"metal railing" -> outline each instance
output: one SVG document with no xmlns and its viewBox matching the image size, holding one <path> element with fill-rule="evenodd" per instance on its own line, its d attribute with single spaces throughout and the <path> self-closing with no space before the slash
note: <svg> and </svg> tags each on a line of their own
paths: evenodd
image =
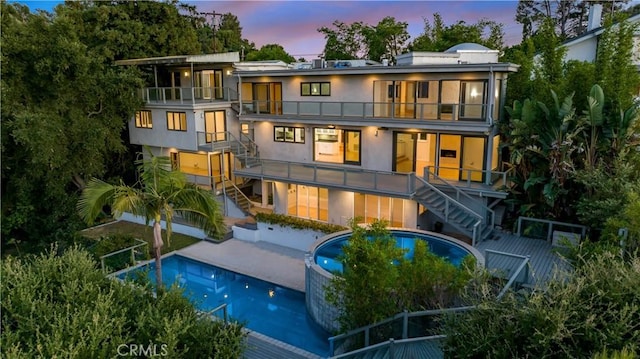
<svg viewBox="0 0 640 359">
<path fill-rule="evenodd" d="M 227 303 L 224 303 L 204 313 L 212 318 L 215 318 L 220 319 L 224 321 L 224 323 L 228 323 L 229 321 Z M 222 317 L 217 316 L 216 313 L 221 311 L 222 313 Z"/>
<path fill-rule="evenodd" d="M 397 339 L 403 339 L 433 337 L 434 336 L 427 332 L 426 328 L 437 324 L 437 319 L 432 318 L 448 313 L 466 311 L 476 308 L 472 306 L 412 312 L 405 311 L 394 316 L 373 324 L 366 326 L 335 336 L 329 338 L 329 355 L 334 356 L 337 350 L 347 350 L 355 346 L 363 346 L 352 350 L 356 350 L 387 342 L 390 338 Z M 429 330 L 439 330 L 437 326 Z"/>
<path fill-rule="evenodd" d="M 208 102 L 223 101 L 238 101 L 238 94 L 236 90 L 226 87 L 148 87 L 140 90 L 139 93 L 145 103 L 151 104 L 156 103 L 160 103 L 164 104 L 169 103 L 191 104 Z"/>
<path fill-rule="evenodd" d="M 485 268 L 487 268 L 494 277 L 503 278 L 510 278 L 498 295 L 497 299 L 502 298 L 506 293 L 515 283 L 524 284 L 531 282 L 530 274 L 530 256 L 526 256 L 491 250 L 485 250 Z"/>
<path fill-rule="evenodd" d="M 254 207 L 253 201 L 252 201 L 238 188 L 234 182 L 222 175 L 222 191 L 223 195 L 233 200 L 236 205 L 240 207 L 239 197 L 247 201 L 248 207 L 245 211 L 250 212 L 251 208 Z M 231 195 L 228 190 L 230 187 L 233 188 Z M 244 208 L 240 208 L 244 210 Z"/>
<path fill-rule="evenodd" d="M 478 219 L 473 225 L 472 234 L 472 246 L 474 246 L 480 234 L 478 230 L 479 226 L 483 223 L 483 217 L 471 209 L 459 202 L 460 195 L 457 194 L 455 199 L 453 198 L 422 178 L 415 176 L 416 182 L 415 187 L 417 190 L 420 185 L 427 187 L 431 191 L 436 192 L 441 198 L 445 200 L 444 221 L 452 224 L 452 221 L 449 221 L 449 217 L 452 213 L 453 209 L 456 207 L 462 211 Z M 461 194 L 470 198 L 472 198 L 465 193 Z"/>
<path fill-rule="evenodd" d="M 478 201 L 456 186 L 454 186 L 446 180 L 443 179 L 437 175 L 429 171 L 429 167 L 425 167 L 424 174 L 427 183 L 434 183 L 455 192 L 455 197 L 456 201 L 460 202 L 462 197 L 473 203 L 478 203 Z M 483 214 L 479 216 L 484 223 L 492 228 L 494 227 L 495 223 L 495 212 L 490 208 L 484 205 L 482 205 Z"/>
<path fill-rule="evenodd" d="M 453 308 L 412 312 L 403 312 L 376 323 L 369 325 L 338 335 L 329 338 L 329 357 L 344 359 L 361 355 L 372 351 L 409 343 L 425 341 L 440 341 L 447 336 L 434 333 L 440 330 L 436 320 L 431 318 L 451 313 L 460 313 L 476 309 L 476 305 Z M 509 266 L 515 268 L 505 277 L 509 279 L 495 298 L 499 301 L 516 283 L 523 284 L 529 283 L 530 279 L 529 275 L 530 257 L 498 251 L 486 250 L 485 267 L 489 269 L 490 273 L 504 279 L 503 272 L 496 272 L 495 269 L 504 270 L 506 266 L 498 260 L 507 258 L 515 260 Z M 393 358 L 393 352 L 390 351 L 388 357 Z M 412 318 L 423 319 L 417 320 L 412 323 Z"/>
<path fill-rule="evenodd" d="M 322 116 L 346 118 L 369 119 L 381 118 L 448 121 L 465 121 L 488 122 L 487 110 L 488 104 L 431 103 L 405 102 L 335 102 L 313 101 L 289 101 L 255 100 L 248 102 L 241 101 L 241 114 L 296 116 Z"/>
<path fill-rule="evenodd" d="M 490 180 L 490 185 L 493 185 L 501 180 L 503 185 L 507 186 L 508 182 L 508 177 L 514 168 L 505 171 L 483 170 L 451 167 L 437 166 L 425 166 L 424 175 L 428 182 L 430 177 L 441 173 L 440 170 L 451 171 L 455 171 L 460 174 L 458 181 L 461 182 L 465 182 L 467 188 L 472 187 L 472 183 L 484 183 L 485 176 L 489 176 Z"/>
<path fill-rule="evenodd" d="M 584 239 L 587 233 L 588 227 L 581 225 L 529 217 L 518 217 L 516 234 L 519 236 L 524 236 L 532 238 L 544 239 L 550 242 L 553 238 L 554 231 L 562 232 L 562 234 L 572 234 L 580 233 L 580 239 Z"/>
<path fill-rule="evenodd" d="M 406 196 L 410 196 L 415 190 L 415 173 L 404 173 L 368 170 L 314 163 L 304 163 L 261 159 L 259 171 L 251 172 L 251 176 L 257 176 L 288 181 L 295 181 L 354 189 Z M 239 176 L 243 176 L 242 170 L 236 170 Z"/>
<path fill-rule="evenodd" d="M 242 141 L 237 137 L 233 135 L 230 131 L 212 132 L 207 132 L 197 131 L 197 144 L 199 148 L 206 148 L 211 151 L 228 150 L 234 153 L 235 157 L 240 160 L 245 162 L 249 159 L 257 159 L 258 153 L 258 146 L 252 141 Z"/>
<path fill-rule="evenodd" d="M 100 256 L 101 267 L 102 271 L 106 273 L 107 268 L 105 263 L 105 259 L 128 251 L 130 252 L 131 265 L 136 265 L 136 260 L 135 256 L 137 248 L 144 246 L 148 246 L 148 243 L 139 239 L 134 239 L 135 242 L 138 242 L 138 244 L 119 250 Z"/>
</svg>

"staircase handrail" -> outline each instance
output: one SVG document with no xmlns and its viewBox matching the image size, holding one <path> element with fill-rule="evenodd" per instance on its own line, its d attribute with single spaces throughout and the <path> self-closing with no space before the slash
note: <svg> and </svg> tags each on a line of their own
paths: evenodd
<svg viewBox="0 0 640 359">
<path fill-rule="evenodd" d="M 223 184 L 222 188 L 222 192 L 224 196 L 227 196 L 227 190 L 226 192 L 227 187 L 226 183 L 230 184 L 235 190 L 236 194 L 240 193 L 240 196 L 247 200 L 247 203 L 248 201 L 250 207 L 254 206 L 252 201 L 236 186 L 236 184 L 224 175 L 222 177 L 222 184 Z M 237 198 L 233 199 L 235 200 L 237 204 Z"/>
<path fill-rule="evenodd" d="M 415 179 L 423 185 L 427 187 L 437 193 L 441 195 L 446 201 L 455 205 L 456 206 L 478 218 L 481 223 L 483 220 L 482 216 L 473 210 L 469 208 L 447 194 L 437 188 L 432 184 L 428 182 L 424 179 L 418 176 L 415 176 Z M 414 186 L 417 190 L 418 185 Z"/>
<path fill-rule="evenodd" d="M 434 173 L 425 169 L 425 177 L 430 176 L 437 180 L 441 184 L 445 186 L 450 189 L 454 190 L 456 194 L 456 200 L 459 201 L 461 196 L 462 196 L 473 201 L 477 201 L 465 192 L 461 190 L 447 181 L 443 179 Z M 495 224 L 495 213 L 492 209 L 487 206 L 483 205 L 483 208 L 486 214 L 484 218 L 481 216 L 482 221 L 488 224 L 493 228 Z M 425 183 L 430 183 L 428 179 L 424 180 L 417 176 L 416 177 L 421 179 Z"/>
<path fill-rule="evenodd" d="M 354 329 L 344 333 L 328 338 L 330 345 L 330 351 L 329 353 L 332 357 L 334 350 L 334 341 L 351 337 L 363 333 L 365 336 L 365 347 L 369 347 L 369 333 L 372 328 L 378 327 L 397 320 L 399 319 L 403 319 L 402 339 L 407 339 L 408 335 L 408 318 L 413 317 L 421 317 L 432 316 L 452 312 L 467 311 L 475 308 L 475 306 L 467 306 L 463 307 L 449 308 L 410 312 L 404 311 L 393 316 L 369 325 Z"/>
<path fill-rule="evenodd" d="M 255 156 L 257 157 L 259 152 L 257 143 L 246 134 L 241 132 L 240 135 L 240 142 L 244 144 L 243 140 L 247 139 L 246 140 L 250 145 L 251 149 L 252 149 Z"/>
<path fill-rule="evenodd" d="M 398 340 L 394 339 L 390 339 L 386 341 L 382 342 L 366 347 L 361 348 L 356 350 L 340 354 L 339 355 L 330 357 L 332 359 L 341 359 L 350 357 L 354 355 L 358 355 L 363 354 L 379 349 L 396 345 L 400 345 L 418 342 L 443 339 L 446 338 L 446 335 L 434 335 L 430 336 L 418 337 L 413 338 L 401 339 Z"/>
<path fill-rule="evenodd" d="M 482 216 L 438 189 L 432 184 L 428 182 L 424 179 L 416 175 L 415 178 L 419 185 L 420 182 L 425 186 L 437 193 L 443 198 L 445 199 L 445 204 L 447 208 L 452 204 L 453 205 L 472 215 L 478 219 L 473 225 L 471 239 L 472 237 L 472 246 L 476 246 L 475 245 L 481 232 L 477 230 L 484 221 Z M 445 211 L 445 221 L 448 214 Z M 418 185 L 414 186 L 417 190 Z"/>
</svg>

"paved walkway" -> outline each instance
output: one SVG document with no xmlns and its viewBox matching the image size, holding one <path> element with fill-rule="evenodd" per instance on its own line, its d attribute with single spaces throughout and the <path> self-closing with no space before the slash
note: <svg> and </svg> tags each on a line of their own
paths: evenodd
<svg viewBox="0 0 640 359">
<path fill-rule="evenodd" d="M 264 242 L 253 243 L 232 238 L 219 244 L 203 241 L 177 251 L 181 255 L 223 268 L 231 271 L 250 276 L 285 287 L 304 292 L 305 288 L 305 271 L 304 258 L 305 252 Z"/>
</svg>

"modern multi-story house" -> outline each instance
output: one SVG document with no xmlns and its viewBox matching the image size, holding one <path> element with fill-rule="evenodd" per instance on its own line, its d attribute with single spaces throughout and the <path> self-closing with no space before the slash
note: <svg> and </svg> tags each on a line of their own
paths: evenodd
<svg viewBox="0 0 640 359">
<path fill-rule="evenodd" d="M 154 86 L 143 90 L 145 105 L 130 122 L 131 143 L 150 146 L 155 153 L 171 156 L 175 165 L 200 184 L 209 186 L 234 198 L 240 198 L 238 187 L 245 188 L 244 193 L 259 197 L 258 203 L 279 213 L 331 223 L 344 224 L 353 217 L 368 222 L 375 218 L 387 219 L 392 226 L 442 230 L 464 234 L 474 241 L 488 238 L 496 222 L 495 206 L 506 197 L 507 174 L 500 161 L 500 138 L 495 125 L 501 115 L 508 74 L 517 70 L 517 65 L 498 62 L 498 52 L 475 44 L 461 44 L 441 53 L 418 52 L 399 55 L 394 66 L 353 61 L 326 62 L 318 60 L 310 66 L 293 68 L 278 62 L 248 63 L 238 62 L 237 53 L 143 59 L 120 61 L 121 65 L 153 66 L 157 79 Z"/>
</svg>

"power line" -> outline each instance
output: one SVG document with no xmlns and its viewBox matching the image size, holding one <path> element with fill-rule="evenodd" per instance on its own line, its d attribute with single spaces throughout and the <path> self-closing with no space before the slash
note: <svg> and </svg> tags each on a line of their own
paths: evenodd
<svg viewBox="0 0 640 359">
<path fill-rule="evenodd" d="M 216 17 L 222 18 L 223 14 L 221 13 L 217 13 L 215 11 L 211 12 L 201 12 L 198 14 L 205 16 L 205 18 L 210 15 L 212 19 L 211 23 L 213 35 L 213 53 L 216 53 Z"/>
</svg>

